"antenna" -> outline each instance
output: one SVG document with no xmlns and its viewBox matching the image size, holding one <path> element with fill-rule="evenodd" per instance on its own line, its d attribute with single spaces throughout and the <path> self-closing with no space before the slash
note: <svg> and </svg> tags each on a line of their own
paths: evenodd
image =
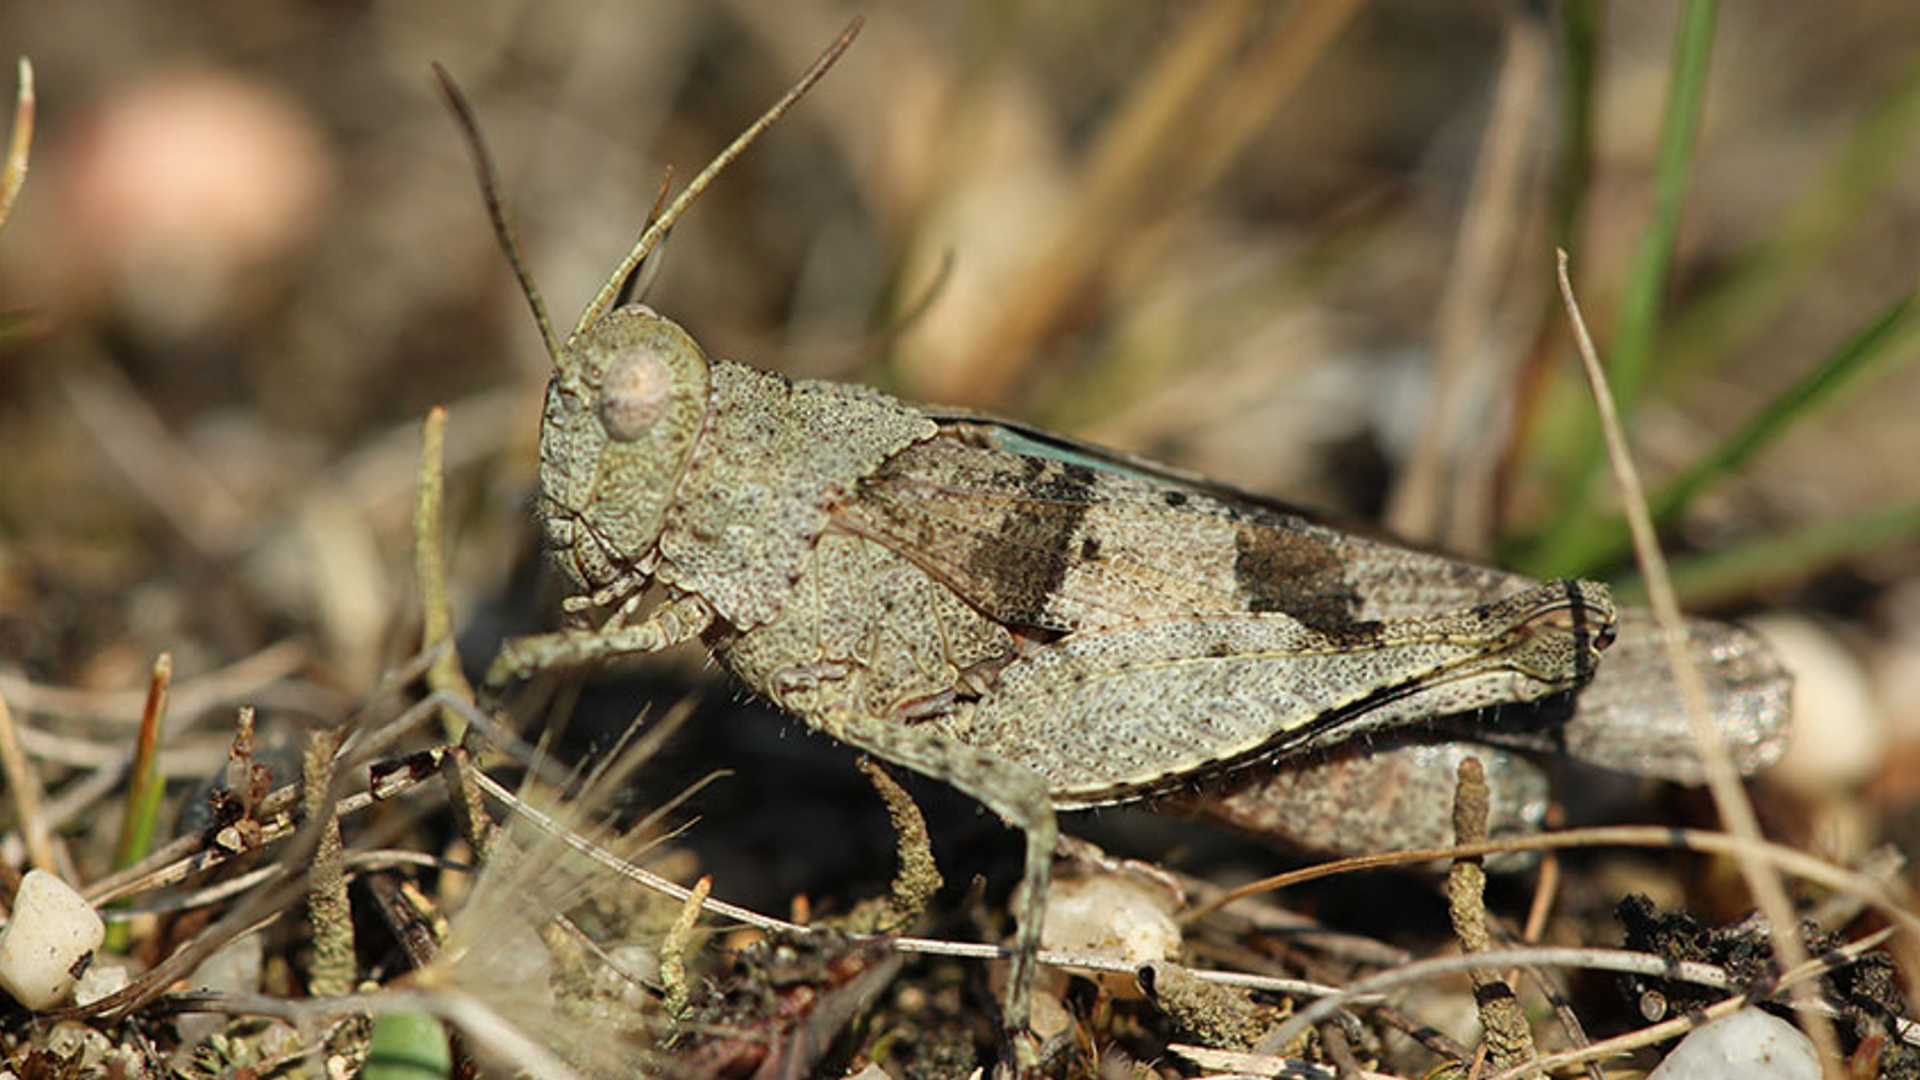
<svg viewBox="0 0 1920 1080">
<path fill-rule="evenodd" d="M 499 195 L 497 171 L 470 105 L 446 69 L 436 61 L 431 65 L 433 73 L 462 131 L 474 160 L 481 192 L 498 240 L 534 315 L 545 346 L 554 365 L 561 366 L 562 347 L 555 334 L 542 298 L 520 254 L 514 230 Z"/>
<path fill-rule="evenodd" d="M 568 341 L 572 342 L 589 329 L 613 306 L 627 278 L 659 243 L 681 215 L 701 194 L 712 181 L 806 93 L 826 72 L 849 46 L 862 27 L 864 20 L 856 16 L 841 34 L 787 92 L 711 161 L 655 220 L 651 221 L 631 250 L 583 312 Z M 496 213 L 496 223 L 504 220 Z"/>
<path fill-rule="evenodd" d="M 650 264 L 643 262 L 637 265 L 624 281 L 613 303 L 614 308 L 625 306 L 637 295 L 644 297 L 651 286 L 651 279 L 660 264 L 659 260 Z M 648 213 L 645 227 L 650 227 L 657 221 L 665 206 L 672 187 L 673 169 L 670 163 L 665 167 L 655 200 Z"/>
</svg>

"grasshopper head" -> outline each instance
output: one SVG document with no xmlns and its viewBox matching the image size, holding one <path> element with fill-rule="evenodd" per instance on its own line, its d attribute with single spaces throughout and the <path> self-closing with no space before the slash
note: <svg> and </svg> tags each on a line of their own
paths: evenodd
<svg viewBox="0 0 1920 1080">
<path fill-rule="evenodd" d="M 706 420 L 711 380 L 708 361 L 696 342 L 684 330 L 639 304 L 607 312 L 567 345 L 549 383 L 543 417 L 540 454 L 540 511 L 552 553 L 582 588 L 592 590 L 634 578 L 647 570 L 680 481 Z"/>
</svg>

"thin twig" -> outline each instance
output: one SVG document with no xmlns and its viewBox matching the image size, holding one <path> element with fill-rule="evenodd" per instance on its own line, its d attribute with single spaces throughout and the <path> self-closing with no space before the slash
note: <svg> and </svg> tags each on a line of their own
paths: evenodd
<svg viewBox="0 0 1920 1080">
<path fill-rule="evenodd" d="M 1180 921 L 1190 922 L 1237 899 L 1349 872 L 1417 864 L 1467 855 L 1602 846 L 1615 846 L 1689 850 L 1720 855 L 1750 854 L 1786 871 L 1837 890 L 1853 892 L 1911 931 L 1920 932 L 1920 913 L 1915 912 L 1911 894 L 1900 881 L 1884 881 L 1842 867 L 1784 845 L 1711 831 L 1654 826 L 1604 826 L 1493 840 L 1479 844 L 1408 850 L 1348 858 L 1308 867 L 1239 885 L 1179 914 Z"/>
<path fill-rule="evenodd" d="M 1555 853 L 1549 851 L 1542 859 L 1527 919 L 1520 940 L 1527 944 L 1538 944 L 1543 936 L 1557 897 L 1561 878 L 1560 862 Z M 1508 982 L 1517 981 L 1523 971 L 1533 979 L 1552 1006 L 1563 1032 L 1575 1047 L 1584 1047 L 1592 1042 L 1561 985 L 1540 969 L 1516 969 L 1508 971 Z M 1587 1063 L 1588 1080 L 1604 1080 L 1603 1073 L 1597 1064 Z M 1556 805 L 1549 809 L 1549 821 L 1556 826 L 1561 823 L 1560 807 Z"/>
<path fill-rule="evenodd" d="M 248 847 L 231 851 L 207 846 L 203 837 L 195 835 L 179 837 L 137 865 L 88 885 L 82 894 L 98 906 L 119 898 L 168 886 L 281 841 L 296 832 L 296 822 L 288 810 L 302 796 L 302 784 L 294 783 L 276 789 L 261 802 L 257 815 L 260 832 L 257 841 Z M 386 778 L 376 790 L 338 798 L 335 803 L 335 817 L 345 819 L 375 804 L 388 801 L 425 781 L 426 775 L 404 775 Z M 431 715 L 436 703 L 429 702 L 408 711 L 418 722 Z"/>
<path fill-rule="evenodd" d="M 132 919 L 141 916 L 189 911 L 221 902 L 243 893 L 276 875 L 278 867 L 268 865 L 190 892 L 168 894 L 156 901 L 115 907 L 100 913 L 107 922 Z M 346 867 L 355 872 L 401 866 L 414 866 L 446 872 L 473 874 L 477 867 L 460 861 L 404 849 L 377 849 L 361 851 L 347 851 L 344 862 Z"/>
<path fill-rule="evenodd" d="M 52 730 L 24 723 L 16 723 L 20 743 L 29 756 L 46 763 L 72 769 L 104 770 L 118 780 L 131 772 L 135 752 L 124 737 L 114 736 L 97 739 L 82 737 L 64 728 Z M 185 746 L 179 745 L 160 748 L 157 759 L 163 772 L 174 775 L 212 770 L 225 758 L 224 739 L 210 735 Z"/>
<path fill-rule="evenodd" d="M 1168 1046 L 1168 1051 L 1210 1071 L 1206 1075 L 1212 1080 L 1251 1080 L 1268 1077 L 1285 1077 L 1289 1080 L 1336 1080 L 1339 1074 L 1332 1067 L 1302 1059 L 1264 1054 L 1248 1053 L 1194 1045 L 1175 1043 Z M 1362 1071 L 1357 1074 L 1358 1080 L 1403 1080 L 1396 1075 L 1371 1071 Z"/>
<path fill-rule="evenodd" d="M 88 884 L 82 894 L 96 906 L 120 896 L 171 883 L 192 872 L 215 865 L 225 857 L 221 852 L 202 852 L 203 842 L 199 836 L 186 836 L 175 839 L 137 864 Z M 370 697 L 371 703 L 354 714 L 339 729 L 343 735 L 354 730 L 392 693 L 420 676 L 433 658 L 433 653 L 419 654 L 383 678 Z M 299 797 L 299 785 L 288 785 L 271 793 L 256 810 L 259 815 L 268 819 L 286 812 Z M 440 702 L 430 694 L 427 703 L 416 703 L 386 725 L 394 735 L 432 715 Z M 374 800 L 371 794 L 341 801 L 337 812 L 343 815 Z M 336 774 L 343 774 L 365 759 L 349 750 Z M 270 839 L 287 833 L 273 833 L 269 827 Z"/>
<path fill-rule="evenodd" d="M 1714 724 L 1704 680 L 1686 653 L 1686 629 L 1647 506 L 1644 489 L 1628 446 L 1608 380 L 1578 306 L 1570 278 L 1567 252 L 1557 252 L 1557 276 L 1583 368 L 1595 399 L 1595 405 L 1654 616 L 1661 629 L 1665 649 L 1700 754 L 1707 786 L 1720 819 L 1730 834 L 1751 841 L 1761 840 L 1761 829 L 1730 756 Z M 1744 852 L 1735 856 L 1745 884 L 1768 921 L 1776 959 L 1781 966 L 1797 969 L 1808 960 L 1793 907 L 1775 867 Z M 1808 1034 L 1828 1065 L 1841 1060 L 1836 1034 L 1823 1016 L 1809 1015 Z M 1803 986 L 1796 993 L 1796 1003 L 1804 1009 L 1818 992 L 1815 986 Z"/>
<path fill-rule="evenodd" d="M 130 759 L 121 754 L 113 763 L 98 767 L 86 776 L 68 783 L 49 796 L 43 807 L 47 828 L 57 831 L 78 818 L 96 803 L 118 789 L 131 767 Z M 219 755 L 212 747 L 203 752 L 182 751 L 159 756 L 163 770 L 201 774 L 217 766 Z M 34 753 L 36 739 L 45 734 L 22 727 L 22 742 Z M 179 768 L 183 762 L 194 762 L 194 768 Z"/>
<path fill-rule="evenodd" d="M 326 790 L 308 798 L 308 805 L 337 807 L 336 813 L 308 819 L 294 832 L 275 864 L 281 872 L 272 883 L 253 892 L 220 919 L 197 934 L 121 990 L 81 1007 L 49 1013 L 57 1018 L 97 1016 L 125 1017 L 162 994 L 174 980 L 184 977 L 227 942 L 277 918 L 306 894 L 307 882 L 305 870 L 324 837 L 326 824 L 346 812 L 341 790 L 348 771 L 336 769 Z"/>
</svg>

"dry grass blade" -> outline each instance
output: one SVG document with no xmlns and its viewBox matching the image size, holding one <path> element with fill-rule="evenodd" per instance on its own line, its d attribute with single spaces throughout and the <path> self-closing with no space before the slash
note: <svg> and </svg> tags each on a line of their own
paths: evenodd
<svg viewBox="0 0 1920 1080">
<path fill-rule="evenodd" d="M 1516 260 L 1516 240 L 1531 192 L 1526 187 L 1526 172 L 1544 136 L 1538 105 L 1550 68 L 1550 29 L 1542 11 L 1515 4 L 1507 9 L 1504 53 L 1483 140 L 1435 320 L 1430 402 L 1416 443 L 1395 486 L 1385 519 L 1390 530 L 1410 538 L 1432 540 L 1457 553 L 1472 555 L 1486 551 L 1493 522 L 1493 489 L 1499 451 L 1512 417 L 1505 415 L 1520 358 L 1518 334 L 1505 345 L 1495 335 L 1511 294 L 1503 288 Z"/>
<path fill-rule="evenodd" d="M 1208 1080 L 1237 1080 L 1278 1076 L 1295 1080 L 1403 1080 L 1393 1074 L 1365 1070 L 1342 1072 L 1331 1067 L 1304 1060 L 1273 1055 L 1241 1052 L 1184 1044 L 1173 1044 L 1168 1047 L 1169 1051 L 1205 1069 L 1214 1070 L 1205 1074 Z"/>
<path fill-rule="evenodd" d="M 62 873 L 63 860 L 57 855 L 55 844 L 42 809 L 43 791 L 40 780 L 20 741 L 13 717 L 4 694 L 0 694 L 0 766 L 3 770 L 20 829 L 25 838 L 29 857 L 36 867 L 56 873 Z"/>
<path fill-rule="evenodd" d="M 1709 831 L 1655 826 L 1610 826 L 1566 830 L 1533 836 L 1514 837 L 1480 844 L 1400 851 L 1333 861 L 1253 881 L 1223 892 L 1181 914 L 1182 921 L 1192 921 L 1239 899 L 1336 875 L 1365 870 L 1414 865 L 1464 856 L 1583 847 L 1619 846 L 1685 850 L 1755 859 L 1833 889 L 1856 895 L 1910 931 L 1920 933 L 1920 912 L 1916 912 L 1912 893 L 1899 882 L 1887 882 L 1848 869 L 1784 845 Z"/>
<path fill-rule="evenodd" d="M 1686 631 L 1648 509 L 1645 492 L 1631 454 L 1607 378 L 1579 309 L 1570 278 L 1565 250 L 1557 252 L 1557 276 L 1585 373 L 1594 395 L 1598 417 L 1654 615 L 1661 628 L 1666 651 L 1704 767 L 1707 785 L 1720 819 L 1732 835 L 1756 843 L 1762 837 L 1760 826 L 1729 754 L 1713 722 L 1705 684 L 1686 652 Z M 1777 960 L 1783 967 L 1800 968 L 1808 959 L 1793 906 L 1773 866 L 1744 854 L 1736 856 L 1745 884 L 1766 917 Z M 1835 1033 L 1824 1017 L 1809 1014 L 1808 1030 L 1830 1074 L 1841 1058 Z M 1796 1003 L 1806 1007 L 1818 990 L 1810 985 L 1796 990 Z"/>
<path fill-rule="evenodd" d="M 447 644 L 427 671 L 428 686 L 472 699 L 472 691 L 462 672 L 452 633 L 453 620 L 447 585 L 444 515 L 445 484 L 444 449 L 447 413 L 445 406 L 434 406 L 423 423 L 423 441 L 414 526 L 415 567 L 422 607 L 422 652 Z M 456 718 L 449 716 L 446 720 L 450 735 L 458 735 Z"/>
<path fill-rule="evenodd" d="M 18 65 L 18 85 L 13 125 L 4 167 L 0 169 L 0 228 L 4 227 L 26 178 L 33 135 L 35 112 L 35 96 L 32 65 L 28 58 L 22 57 Z"/>
<path fill-rule="evenodd" d="M 175 733 L 205 714 L 254 696 L 270 685 L 292 675 L 310 662 L 309 646 L 293 639 L 272 644 L 234 663 L 173 685 L 171 691 Z M 10 674 L 0 674 L 0 691 L 24 712 L 62 719 L 102 719 L 132 724 L 141 719 L 147 694 L 144 690 L 80 690 L 42 684 Z"/>
<path fill-rule="evenodd" d="M 1103 276 L 1151 231 L 1146 227 L 1216 181 L 1292 93 L 1361 7 L 1351 0 L 1292 6 L 1259 41 L 1256 54 L 1235 70 L 1235 55 L 1255 26 L 1260 6 L 1235 0 L 1186 11 L 1178 32 L 1164 47 L 1100 135 L 1071 203 L 1072 211 L 1031 264 L 1004 291 L 1014 304 L 952 369 L 957 377 L 926 388 L 932 397 L 990 407 L 1018 383 L 1071 312 L 1103 284 Z"/>
<path fill-rule="evenodd" d="M 64 381 L 63 387 L 75 412 L 114 465 L 124 474 L 129 491 L 143 498 L 188 542 L 212 559 L 225 560 L 239 554 L 254 537 L 258 508 L 249 506 L 228 489 L 215 470 L 172 431 L 151 402 L 118 367 L 90 363 Z"/>
</svg>

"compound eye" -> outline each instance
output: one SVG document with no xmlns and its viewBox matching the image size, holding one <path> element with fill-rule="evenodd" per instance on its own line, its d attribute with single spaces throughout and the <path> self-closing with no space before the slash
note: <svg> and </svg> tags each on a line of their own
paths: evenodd
<svg viewBox="0 0 1920 1080">
<path fill-rule="evenodd" d="M 651 348 L 639 347 L 622 350 L 612 361 L 601 384 L 597 408 L 600 421 L 608 436 L 616 441 L 631 442 L 645 437 L 665 414 L 672 395 L 673 385 L 672 371 L 661 356 Z"/>
</svg>

